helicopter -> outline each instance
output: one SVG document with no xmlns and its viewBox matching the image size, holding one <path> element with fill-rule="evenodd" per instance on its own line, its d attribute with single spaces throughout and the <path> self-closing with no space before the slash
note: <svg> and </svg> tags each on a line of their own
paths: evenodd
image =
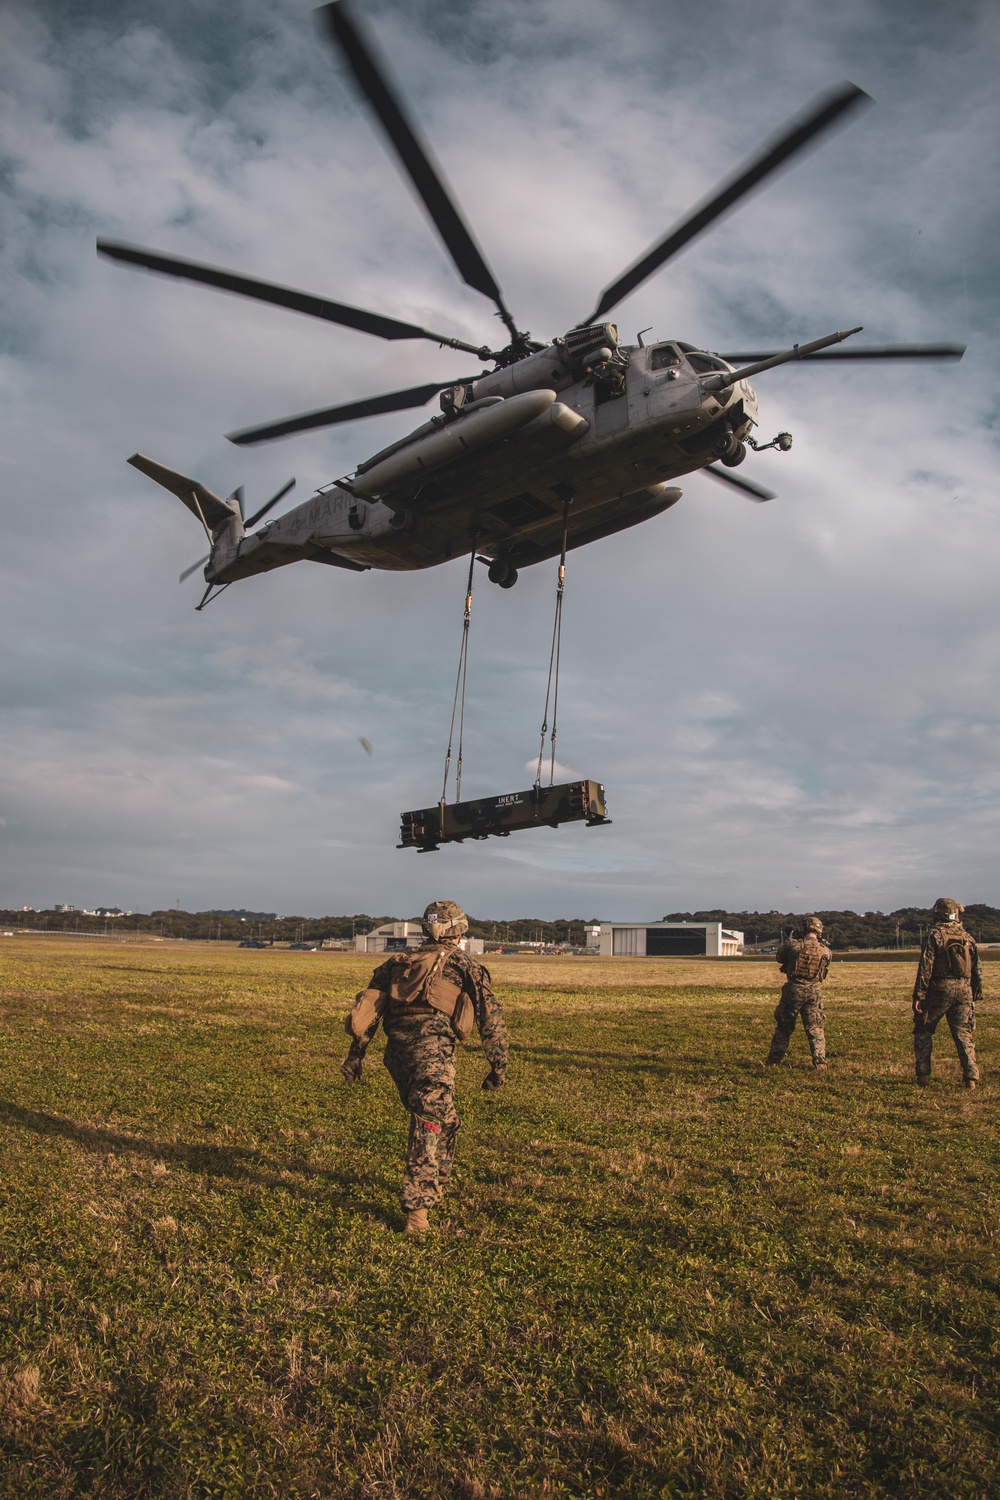
<svg viewBox="0 0 1000 1500">
<path fill-rule="evenodd" d="M 407 112 L 371 37 L 344 0 L 334 0 L 316 13 L 369 104 L 463 281 L 491 301 L 508 337 L 501 347 L 479 346 L 387 316 L 146 248 L 102 238 L 97 252 L 112 260 L 272 304 L 388 340 L 427 340 L 493 367 L 443 383 L 430 383 L 284 418 L 228 434 L 234 445 L 247 446 L 367 417 L 424 406 L 438 396 L 440 412 L 281 516 L 253 530 L 289 491 L 290 483 L 247 519 L 241 489 L 224 500 L 196 481 L 138 453 L 127 461 L 181 499 L 203 524 L 211 552 L 181 574 L 181 582 L 203 564 L 207 588 L 198 609 L 235 581 L 304 559 L 352 571 L 425 569 L 470 553 L 487 567 L 490 581 L 510 589 L 521 569 L 635 526 L 664 512 L 682 497 L 675 480 L 701 470 L 759 502 L 775 498 L 772 490 L 734 473 L 751 452 L 791 449 L 790 433 L 759 442 L 757 397 L 749 377 L 796 360 L 960 359 L 965 348 L 954 343 L 834 348 L 862 329 L 840 330 L 789 349 L 710 351 L 676 338 L 627 346 L 607 316 L 614 307 L 793 157 L 871 99 L 854 83 L 844 83 L 823 95 L 602 291 L 591 314 L 564 334 L 543 344 L 518 327 L 501 289 Z"/>
</svg>

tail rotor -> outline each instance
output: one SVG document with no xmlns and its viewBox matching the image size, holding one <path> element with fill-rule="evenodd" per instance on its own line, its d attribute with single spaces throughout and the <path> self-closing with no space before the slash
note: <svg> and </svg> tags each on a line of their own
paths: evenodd
<svg viewBox="0 0 1000 1500">
<path fill-rule="evenodd" d="M 198 569 L 202 567 L 209 561 L 211 554 L 207 554 L 180 573 L 178 580 L 179 584 L 182 583 Z"/>
<path fill-rule="evenodd" d="M 226 503 L 230 505 L 235 504 L 238 508 L 243 530 L 248 531 L 254 526 L 282 499 L 289 493 L 296 483 L 294 476 L 257 511 L 248 520 L 245 516 L 245 500 L 244 489 L 242 485 L 232 492 Z M 196 571 L 211 560 L 211 552 L 186 568 L 179 576 L 178 582 L 182 583 Z M 211 583 L 200 608 L 207 602 L 212 586 Z"/>
</svg>

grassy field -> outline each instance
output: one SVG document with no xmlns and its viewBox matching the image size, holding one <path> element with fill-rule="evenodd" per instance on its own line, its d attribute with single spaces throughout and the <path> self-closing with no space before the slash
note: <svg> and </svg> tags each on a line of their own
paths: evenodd
<svg viewBox="0 0 1000 1500">
<path fill-rule="evenodd" d="M 985 1086 L 966 1095 L 946 1030 L 938 1039 L 932 1088 L 916 1093 L 909 1047 L 908 965 L 835 963 L 827 989 L 828 1074 L 812 1073 L 801 1032 L 783 1069 L 763 1069 L 777 987 L 771 965 L 653 960 L 498 959 L 492 967 L 514 1037 L 509 1086 L 494 1096 L 479 1092 L 486 1063 L 475 1045 L 461 1049 L 459 1107 L 464 1119 L 454 1189 L 433 1237 L 404 1238 L 397 1198 L 405 1119 L 374 1047 L 360 1088 L 341 1084 L 342 1016 L 369 967 L 353 956 L 9 938 L 0 944 L 0 1454 L 0 1496 L 27 1497 L 465 1497 L 988 1497 L 1000 1490 L 997 1345 L 999 1317 L 994 1009 L 988 998 L 978 1036 Z"/>
</svg>

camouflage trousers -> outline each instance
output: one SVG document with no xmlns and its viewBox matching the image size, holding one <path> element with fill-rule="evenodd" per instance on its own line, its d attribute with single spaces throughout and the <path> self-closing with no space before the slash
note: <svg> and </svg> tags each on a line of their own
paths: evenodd
<svg viewBox="0 0 1000 1500">
<path fill-rule="evenodd" d="M 454 1104 L 456 1038 L 447 1017 L 437 1012 L 422 1012 L 390 1020 L 386 1026 L 388 1037 L 383 1059 L 410 1119 L 401 1200 L 404 1211 L 433 1208 L 441 1199 L 449 1182 L 460 1123 Z"/>
<path fill-rule="evenodd" d="M 813 1064 L 817 1065 L 826 1061 L 824 1015 L 820 983 L 788 981 L 783 987 L 774 1015 L 776 1024 L 767 1061 L 776 1064 L 784 1058 L 794 1031 L 797 1018 L 801 1016 L 802 1025 L 809 1043 Z"/>
<path fill-rule="evenodd" d="M 969 981 L 960 979 L 935 980 L 930 984 L 921 1012 L 913 1011 L 913 1040 L 917 1077 L 929 1077 L 931 1073 L 931 1059 L 934 1033 L 941 1019 L 946 1018 L 958 1055 L 965 1081 L 979 1079 L 974 1040 L 975 1008 Z"/>
</svg>

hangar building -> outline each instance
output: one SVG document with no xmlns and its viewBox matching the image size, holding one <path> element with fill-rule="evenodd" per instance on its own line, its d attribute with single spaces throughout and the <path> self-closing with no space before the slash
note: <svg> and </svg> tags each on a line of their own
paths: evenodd
<svg viewBox="0 0 1000 1500">
<path fill-rule="evenodd" d="M 665 921 L 650 924 L 622 923 L 603 923 L 600 930 L 600 956 L 701 956 L 734 957 L 743 955 L 744 933 L 725 929 L 721 922 L 681 922 Z"/>
<path fill-rule="evenodd" d="M 356 934 L 355 949 L 360 953 L 379 954 L 405 951 L 409 947 L 418 946 L 425 940 L 420 920 L 386 922 L 366 934 Z M 470 954 L 482 954 L 484 950 L 483 940 L 466 936 L 460 941 L 460 947 Z"/>
</svg>

